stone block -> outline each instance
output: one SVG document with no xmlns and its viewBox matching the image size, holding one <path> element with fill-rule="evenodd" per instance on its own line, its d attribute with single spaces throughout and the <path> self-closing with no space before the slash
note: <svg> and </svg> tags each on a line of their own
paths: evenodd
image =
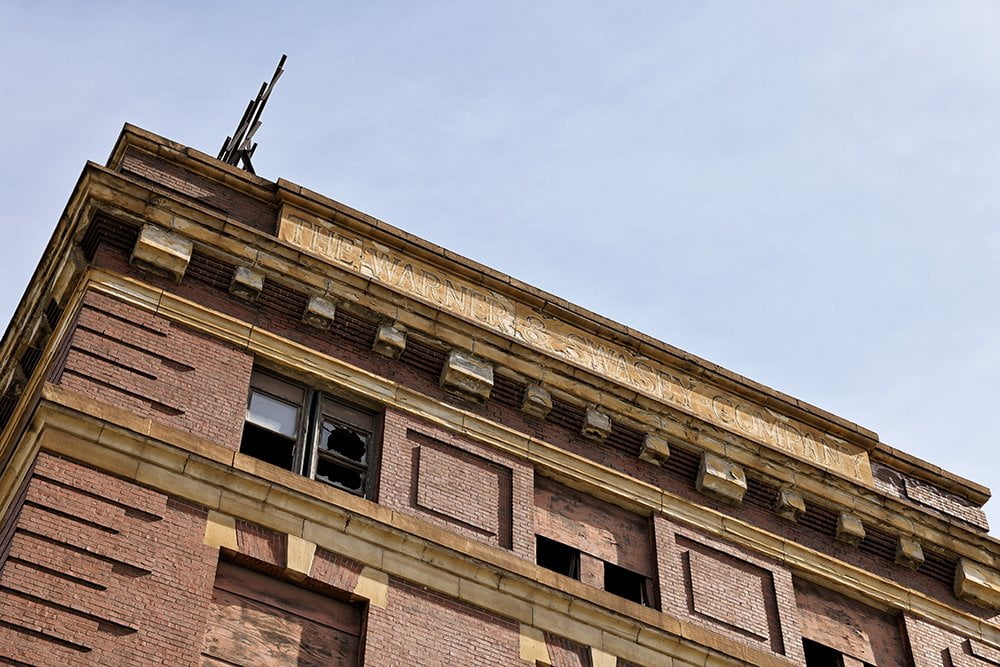
<svg viewBox="0 0 1000 667">
<path fill-rule="evenodd" d="M 130 259 L 131 264 L 169 278 L 179 283 L 183 277 L 192 255 L 193 245 L 191 240 L 153 225 L 148 224 L 143 226 L 132 252 Z"/>
<path fill-rule="evenodd" d="M 792 521 L 797 521 L 805 513 L 806 508 L 804 499 L 800 493 L 793 489 L 786 487 L 779 489 L 773 508 L 774 512 L 783 518 Z"/>
<path fill-rule="evenodd" d="M 587 438 L 600 441 L 606 440 L 611 431 L 611 421 L 608 415 L 592 408 L 586 410 L 581 428 L 581 435 Z"/>
<path fill-rule="evenodd" d="M 525 413 L 544 420 L 552 409 L 552 400 L 550 392 L 539 384 L 533 384 L 526 387 L 522 402 L 521 409 Z"/>
<path fill-rule="evenodd" d="M 540 664 L 549 665 L 551 662 L 544 633 L 536 628 L 522 624 L 521 623 L 519 635 L 519 655 L 521 660 L 533 664 Z"/>
<path fill-rule="evenodd" d="M 493 365 L 475 358 L 461 350 L 451 350 L 446 358 L 440 377 L 440 386 L 447 391 L 478 402 L 485 402 L 489 398 L 494 382 L 494 374 Z"/>
<path fill-rule="evenodd" d="M 702 457 L 696 482 L 696 486 L 699 491 L 712 498 L 734 505 L 740 504 L 747 489 L 747 481 L 742 467 L 713 454 L 706 452 Z"/>
<path fill-rule="evenodd" d="M 239 551 L 237 535 L 234 518 L 211 509 L 207 516 L 203 543 L 214 548 L 225 548 L 235 552 Z"/>
<path fill-rule="evenodd" d="M 308 577 L 311 573 L 317 544 L 288 533 L 286 537 L 286 574 L 295 579 L 302 579 Z"/>
<path fill-rule="evenodd" d="M 911 570 L 917 570 L 924 562 L 925 558 L 922 549 L 921 544 L 916 540 L 906 536 L 900 536 L 897 545 L 895 557 L 895 562 Z"/>
<path fill-rule="evenodd" d="M 846 512 L 841 512 L 838 518 L 836 532 L 836 538 L 841 541 L 856 546 L 865 538 L 866 532 L 860 518 L 853 514 Z"/>
<path fill-rule="evenodd" d="M 237 266 L 229 287 L 229 292 L 238 298 L 250 303 L 254 303 L 262 291 L 264 282 L 264 276 L 261 271 L 245 266 Z"/>
<path fill-rule="evenodd" d="M 960 558 L 956 566 L 954 585 L 954 590 L 957 597 L 987 609 L 995 611 L 1000 610 L 1000 572 L 967 558 Z"/>
<path fill-rule="evenodd" d="M 334 303 L 322 297 L 312 296 L 309 300 L 302 318 L 302 322 L 323 330 L 328 329 L 334 321 L 336 311 L 336 307 Z"/>
<path fill-rule="evenodd" d="M 27 383 L 27 379 L 20 364 L 14 364 L 5 376 L 1 384 L 3 388 L 2 393 L 14 396 L 19 396 L 25 389 Z"/>
<path fill-rule="evenodd" d="M 372 346 L 373 351 L 385 357 L 392 359 L 396 359 L 401 355 L 405 348 L 406 344 L 406 332 L 394 324 L 383 323 L 377 328 L 375 339 Z"/>
<path fill-rule="evenodd" d="M 669 445 L 666 439 L 652 434 L 646 434 L 639 454 L 639 458 L 645 461 L 658 465 L 662 465 L 666 462 L 670 455 Z"/>
</svg>

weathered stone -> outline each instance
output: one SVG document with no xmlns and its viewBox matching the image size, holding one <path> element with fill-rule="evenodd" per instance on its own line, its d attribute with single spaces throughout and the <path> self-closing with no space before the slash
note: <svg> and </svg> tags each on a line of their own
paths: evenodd
<svg viewBox="0 0 1000 667">
<path fill-rule="evenodd" d="M 866 532 L 861 519 L 855 515 L 847 512 L 841 512 L 838 518 L 836 533 L 836 538 L 841 541 L 856 546 L 865 538 Z"/>
<path fill-rule="evenodd" d="M 310 575 L 313 565 L 316 548 L 316 544 L 310 541 L 305 540 L 295 535 L 290 534 L 286 536 L 286 574 L 292 578 L 298 580 L 304 579 Z"/>
<path fill-rule="evenodd" d="M 26 387 L 27 379 L 20 364 L 14 364 L 7 373 L 0 384 L 0 394 L 9 394 L 13 396 L 17 396 L 21 394 Z"/>
<path fill-rule="evenodd" d="M 897 545 L 895 557 L 895 562 L 911 570 L 917 570 L 924 562 L 925 558 L 920 543 L 912 538 L 900 535 Z"/>
<path fill-rule="evenodd" d="M 785 487 L 779 489 L 773 509 L 775 513 L 782 517 L 791 521 L 797 521 L 805 513 L 806 509 L 805 503 L 801 493 L 791 488 Z"/>
<path fill-rule="evenodd" d="M 639 458 L 645 461 L 658 465 L 662 465 L 666 462 L 670 455 L 669 445 L 666 439 L 650 434 L 646 434 L 639 454 Z"/>
<path fill-rule="evenodd" d="M 696 486 L 698 490 L 708 496 L 727 503 L 735 505 L 740 504 L 747 489 L 746 477 L 742 467 L 713 454 L 706 452 L 702 457 L 696 482 Z"/>
<path fill-rule="evenodd" d="M 383 323 L 377 328 L 375 339 L 372 346 L 373 351 L 381 355 L 392 359 L 396 359 L 401 355 L 405 348 L 406 344 L 406 332 L 393 324 L 387 323 Z"/>
<path fill-rule="evenodd" d="M 962 599 L 991 610 L 1000 610 L 1000 572 L 981 564 L 966 558 L 960 558 L 957 564 L 954 583 L 955 595 Z"/>
<path fill-rule="evenodd" d="M 611 429 L 611 421 L 608 415 L 592 408 L 586 410 L 581 428 L 581 435 L 594 440 L 603 441 L 610 435 Z"/>
<path fill-rule="evenodd" d="M 526 387 L 521 407 L 522 411 L 532 416 L 542 419 L 546 418 L 552 408 L 552 400 L 550 392 L 539 384 L 533 384 Z"/>
<path fill-rule="evenodd" d="M 328 329 L 334 321 L 336 311 L 336 307 L 334 303 L 322 297 L 313 296 L 309 300 L 302 318 L 303 322 L 320 329 Z"/>
<path fill-rule="evenodd" d="M 229 292 L 238 298 L 251 303 L 255 302 L 263 289 L 264 279 L 263 273 L 255 269 L 244 266 L 237 266 L 229 287 Z"/>
<path fill-rule="evenodd" d="M 167 277 L 179 283 L 183 277 L 192 255 L 193 249 L 192 241 L 156 226 L 147 224 L 143 226 L 132 252 L 130 263 L 136 266 Z"/>
<path fill-rule="evenodd" d="M 447 391 L 480 402 L 485 402 L 489 398 L 494 382 L 494 376 L 493 365 L 475 358 L 460 350 L 452 350 L 448 355 L 445 361 L 440 378 L 441 387 Z"/>
</svg>

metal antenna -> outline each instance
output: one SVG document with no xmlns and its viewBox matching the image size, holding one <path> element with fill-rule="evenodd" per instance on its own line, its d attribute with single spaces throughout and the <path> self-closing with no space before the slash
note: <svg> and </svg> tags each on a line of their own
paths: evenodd
<svg viewBox="0 0 1000 667">
<path fill-rule="evenodd" d="M 217 158 L 236 167 L 242 162 L 242 168 L 251 173 L 255 173 L 250 159 L 258 146 L 253 141 L 253 137 L 261 125 L 260 116 L 275 85 L 283 72 L 283 66 L 288 56 L 282 55 L 270 83 L 263 83 L 255 99 L 250 101 L 233 135 L 227 137 Z"/>
</svg>

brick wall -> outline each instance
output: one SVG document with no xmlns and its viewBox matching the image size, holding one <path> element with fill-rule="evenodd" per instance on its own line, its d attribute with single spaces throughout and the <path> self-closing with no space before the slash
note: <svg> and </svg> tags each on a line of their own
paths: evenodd
<svg viewBox="0 0 1000 667">
<path fill-rule="evenodd" d="M 300 323 L 295 298 L 273 287 L 271 295 L 252 306 L 232 301 L 221 287 L 187 280 L 179 288 L 164 280 L 131 270 L 123 253 L 101 250 L 96 260 L 111 268 L 135 275 L 193 300 L 279 334 L 414 389 L 430 397 L 495 420 L 547 442 L 660 487 L 700 505 L 710 507 L 949 602 L 967 611 L 983 612 L 955 600 L 948 586 L 921 573 L 909 573 L 887 559 L 835 541 L 830 530 L 823 531 L 808 522 L 790 523 L 771 513 L 766 497 L 732 508 L 708 499 L 694 490 L 693 473 L 698 458 L 678 447 L 663 469 L 639 460 L 631 452 L 583 439 L 569 425 L 525 416 L 510 402 L 495 398 L 480 407 L 444 393 L 438 386 L 435 363 L 416 364 L 413 358 L 394 361 L 379 357 L 370 351 L 364 322 L 340 312 L 332 330 L 324 333 Z M 658 579 L 662 590 L 668 580 L 693 582 L 676 595 L 677 607 L 701 624 L 794 659 L 801 651 L 789 573 L 737 550 L 689 534 L 673 540 L 672 550 L 658 554 Z M 487 503 L 450 511 L 441 496 L 441 479 L 433 480 L 420 493 L 421 446 L 429 450 L 434 464 L 427 467 L 428 476 L 445 467 L 480 475 L 481 479 L 465 488 L 456 488 L 456 498 L 467 500 L 483 489 L 503 489 L 504 467 L 512 470 L 511 543 L 516 553 L 533 560 L 530 528 L 521 533 L 525 540 L 518 546 L 517 464 L 491 457 L 488 448 L 479 449 L 442 430 L 436 433 L 388 418 L 380 502 L 417 514 L 459 533 L 500 545 L 504 515 L 497 507 L 496 537 L 491 536 L 493 507 Z M 712 600 L 740 592 L 703 586 L 696 592 L 694 582 L 718 576 L 720 570 L 747 585 L 759 585 L 764 612 L 754 606 L 753 618 L 730 618 L 726 607 Z M 273 304 L 283 298 L 285 310 L 275 312 Z M 415 343 L 405 354 L 417 355 Z M 760 618 L 766 617 L 766 632 Z"/>
<path fill-rule="evenodd" d="M 90 292 L 85 297 L 58 382 L 66 387 L 102 401 L 211 440 L 232 449 L 239 448 L 253 356 L 222 341 L 195 333 L 182 326 L 100 293 Z"/>
<path fill-rule="evenodd" d="M 963 638 L 939 627 L 906 614 L 903 619 L 905 629 L 912 656 L 913 667 L 989 667 L 1000 665 L 1000 652 L 975 640 Z"/>
<path fill-rule="evenodd" d="M 807 581 L 796 578 L 794 582 L 795 594 L 803 636 L 864 662 L 882 667 L 906 667 L 909 663 L 901 629 L 901 618 L 878 610 Z"/>
<path fill-rule="evenodd" d="M 925 506 L 966 522 L 978 529 L 988 531 L 989 525 L 984 510 L 973 503 L 952 493 L 946 491 L 926 481 L 899 472 L 877 462 L 872 462 L 873 477 L 876 487 L 885 493 L 898 498 L 906 498 Z"/>
<path fill-rule="evenodd" d="M 519 659 L 519 626 L 511 620 L 487 613 L 474 607 L 422 589 L 391 577 L 386 609 L 371 609 L 368 617 L 365 656 L 366 664 L 388 667 L 408 667 L 412 665 L 466 665 L 506 667 L 527 664 Z"/>
<path fill-rule="evenodd" d="M 543 477 L 536 476 L 534 497 L 535 511 L 535 533 L 573 547 L 602 561 L 609 562 L 651 578 L 655 576 L 655 572 L 648 518 L 634 513 Z"/>
<path fill-rule="evenodd" d="M 63 459 L 40 454 L 16 526 L 8 558 L 0 573 L 0 657 L 31 664 L 120 665 L 159 663 L 191 664 L 197 661 L 215 568 L 215 553 L 203 544 L 205 511 Z"/>
<path fill-rule="evenodd" d="M 276 233 L 276 210 L 268 204 L 226 186 L 218 181 L 205 178 L 148 153 L 130 147 L 124 155 L 120 169 L 124 173 L 132 174 L 206 207 L 223 213 L 234 220 L 272 234 Z"/>
</svg>

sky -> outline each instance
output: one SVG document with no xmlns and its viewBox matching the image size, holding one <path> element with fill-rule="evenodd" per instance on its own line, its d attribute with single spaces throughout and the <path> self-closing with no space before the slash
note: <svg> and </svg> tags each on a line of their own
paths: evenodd
<svg viewBox="0 0 1000 667">
<path fill-rule="evenodd" d="M 435 2 L 57 2 L 0 2 L 0 322 L 7 323 L 87 159 L 104 163 L 125 121 L 214 155 L 283 52 L 287 69 L 265 110 L 254 167 L 266 179 L 286 178 L 727 368 L 877 431 L 884 442 L 1000 491 L 1000 385 L 1000 41 L 1000 4 L 986 1 L 730 2 Z M 1000 500 L 986 505 L 993 525 L 1000 528 Z"/>
</svg>

